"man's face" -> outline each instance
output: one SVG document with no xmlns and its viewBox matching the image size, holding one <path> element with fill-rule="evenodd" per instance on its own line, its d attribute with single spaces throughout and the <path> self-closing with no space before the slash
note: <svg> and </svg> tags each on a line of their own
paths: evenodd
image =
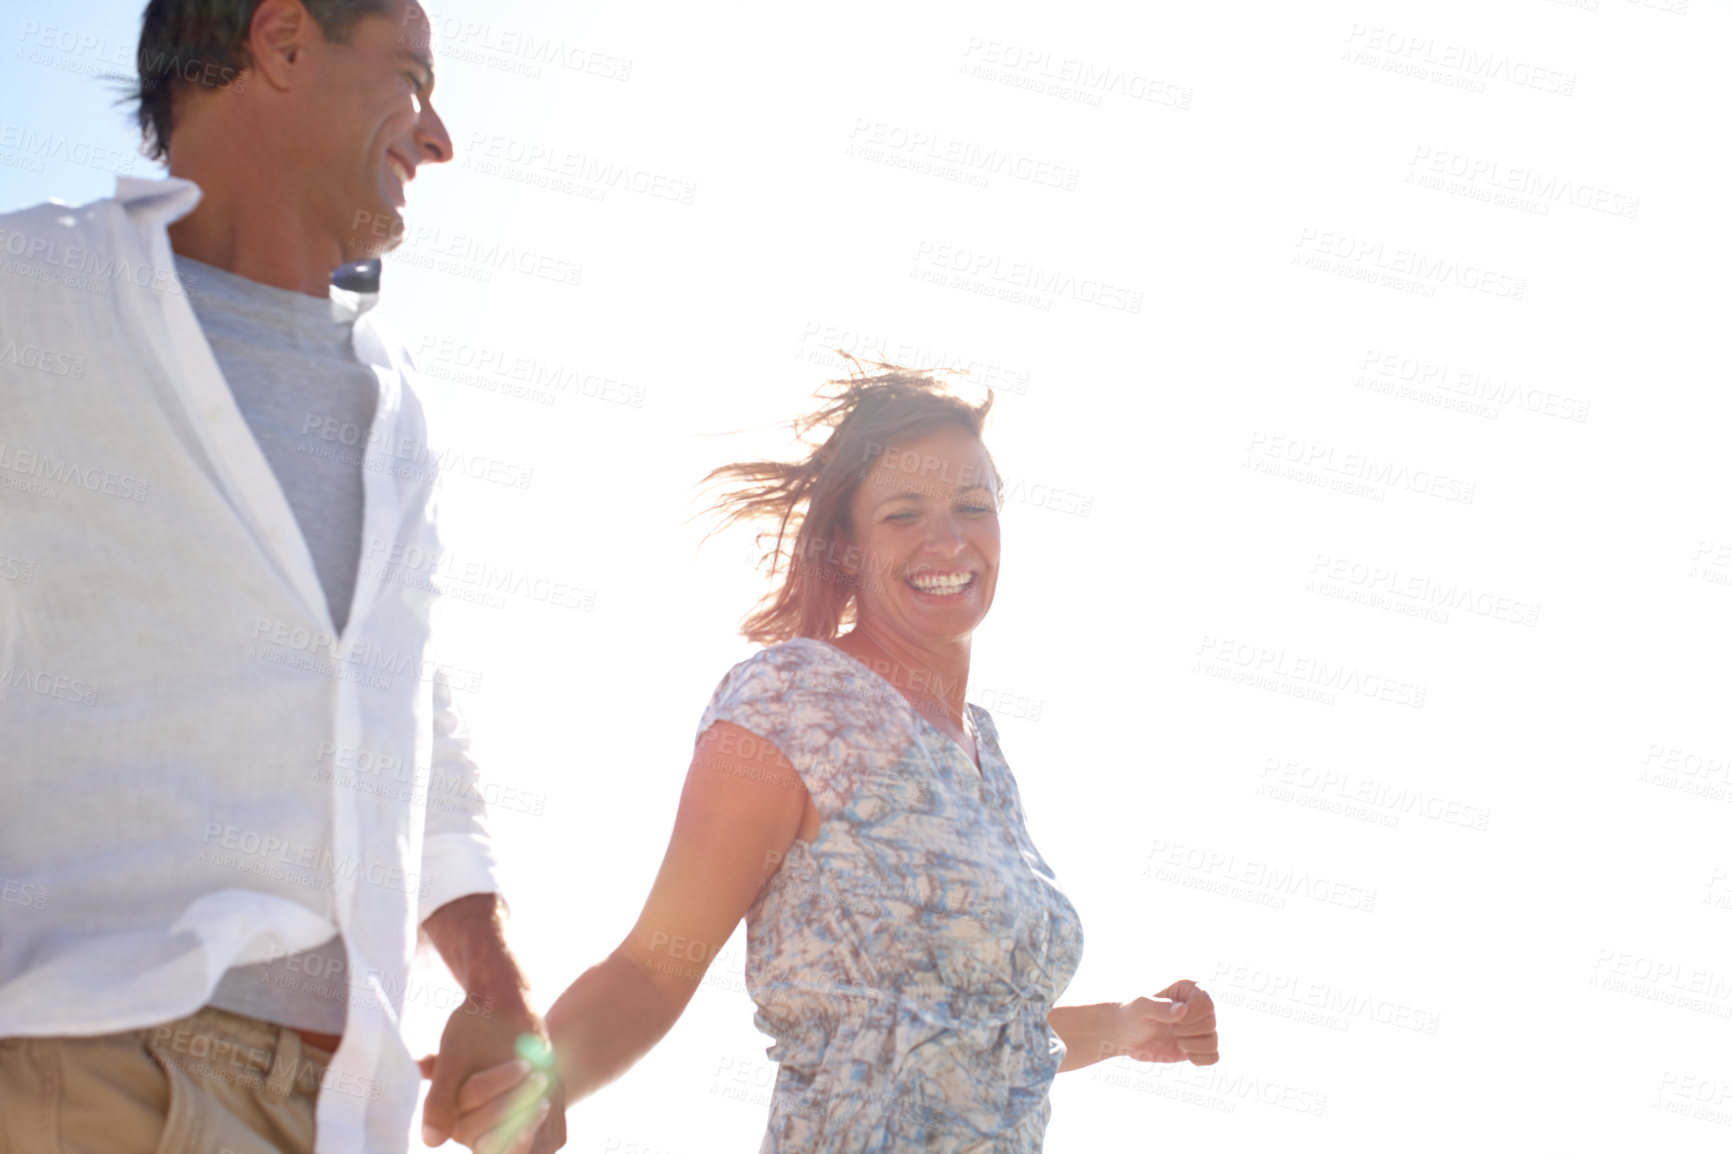
<svg viewBox="0 0 1732 1154">
<path fill-rule="evenodd" d="M 318 43 L 318 68 L 301 110 L 304 147 L 296 149 L 308 175 L 308 191 L 315 213 L 339 241 L 348 261 L 370 258 L 397 246 L 403 232 L 407 185 L 420 165 L 449 161 L 453 145 L 431 102 L 433 84 L 432 29 L 426 13 L 415 0 L 390 0 L 385 11 L 364 16 L 352 26 L 348 44 Z"/>
</svg>

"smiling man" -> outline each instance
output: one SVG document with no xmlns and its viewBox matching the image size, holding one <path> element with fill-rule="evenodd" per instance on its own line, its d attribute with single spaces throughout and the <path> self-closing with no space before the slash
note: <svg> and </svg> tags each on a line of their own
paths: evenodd
<svg viewBox="0 0 1732 1154">
<path fill-rule="evenodd" d="M 381 560 L 438 553 L 433 453 L 402 352 L 366 313 L 373 299 L 331 287 L 334 269 L 388 251 L 402 235 L 406 189 L 423 167 L 451 160 L 453 144 L 433 107 L 431 24 L 414 0 L 151 0 L 139 35 L 138 115 L 149 153 L 168 162 L 168 180 L 121 179 L 117 197 L 74 208 L 51 203 L 0 217 L 0 323 L 8 340 L 51 353 L 0 362 L 0 537 L 33 576 L 0 587 L 0 710 L 7 802 L 0 810 L 0 881 L 31 900 L 0 903 L 0 1151 L 404 1151 L 420 1076 L 400 1032 L 409 999 L 450 1009 L 427 1119 L 453 1115 L 462 1079 L 547 1035 L 505 941 L 483 800 L 454 697 L 481 679 L 446 675 L 430 642 L 431 587 Z M 420 938 L 435 946 L 464 990 L 452 999 L 407 976 Z M 517 1147 L 562 1145 L 563 1116 L 529 1100 Z"/>
</svg>

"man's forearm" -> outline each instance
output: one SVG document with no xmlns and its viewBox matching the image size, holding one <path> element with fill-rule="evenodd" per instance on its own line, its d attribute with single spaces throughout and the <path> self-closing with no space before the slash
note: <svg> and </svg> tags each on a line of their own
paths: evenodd
<svg viewBox="0 0 1732 1154">
<path fill-rule="evenodd" d="M 497 893 L 467 895 L 444 904 L 423 922 L 422 927 L 465 993 L 477 997 L 527 999 L 528 984 L 506 942 L 501 905 Z"/>
<path fill-rule="evenodd" d="M 479 1015 L 464 1008 L 452 1013 L 443 1032 L 432 1084 L 423 1109 L 423 1140 L 430 1145 L 439 1145 L 458 1128 L 462 1088 L 474 1074 L 501 1066 L 515 1057 L 537 1061 L 526 1045 L 531 1038 L 547 1042 L 546 1024 L 530 1004 L 528 984 L 505 939 L 501 904 L 496 894 L 469 894 L 441 906 L 421 924 L 468 997 L 482 1000 L 485 1007 Z M 543 1117 L 549 1105 L 557 1109 L 563 1096 L 556 1079 L 546 1087 L 540 1114 L 522 1113 L 514 1126 L 535 1126 L 533 1151 L 555 1151 L 566 1142 L 562 1109 L 543 1124 L 529 1120 Z M 534 1111 L 533 1098 L 511 1108 L 522 1111 Z"/>
</svg>

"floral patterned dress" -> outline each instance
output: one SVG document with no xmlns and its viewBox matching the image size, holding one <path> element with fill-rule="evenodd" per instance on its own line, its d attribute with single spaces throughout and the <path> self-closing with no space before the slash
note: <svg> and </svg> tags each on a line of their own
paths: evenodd
<svg viewBox="0 0 1732 1154">
<path fill-rule="evenodd" d="M 1045 1018 L 1079 965 L 1081 921 L 1028 836 L 1016 784 L 1004 761 L 990 714 L 971 703 L 966 712 L 979 752 L 979 770 L 955 741 L 935 728 L 882 676 L 825 641 L 798 639 L 767 648 L 729 671 L 699 723 L 731 722 L 774 744 L 795 766 L 824 822 L 814 842 L 795 841 L 778 872 L 748 911 L 747 982 L 758 1028 L 775 1039 L 768 1055 L 780 1064 L 762 1154 L 857 1154 L 912 1150 L 1030 1154 L 1039 1151 L 1050 1112 L 1048 1092 L 1065 1050 Z"/>
</svg>

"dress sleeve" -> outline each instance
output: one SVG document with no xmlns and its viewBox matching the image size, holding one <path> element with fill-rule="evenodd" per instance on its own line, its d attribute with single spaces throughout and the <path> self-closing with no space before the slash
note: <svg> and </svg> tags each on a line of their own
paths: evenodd
<svg viewBox="0 0 1732 1154">
<path fill-rule="evenodd" d="M 793 644 L 768 648 L 734 667 L 722 680 L 697 726 L 700 735 L 716 722 L 729 722 L 774 745 L 793 764 L 821 816 L 828 819 L 843 806 L 853 791 L 849 782 L 851 761 L 845 737 L 846 697 L 802 649 Z"/>
</svg>

